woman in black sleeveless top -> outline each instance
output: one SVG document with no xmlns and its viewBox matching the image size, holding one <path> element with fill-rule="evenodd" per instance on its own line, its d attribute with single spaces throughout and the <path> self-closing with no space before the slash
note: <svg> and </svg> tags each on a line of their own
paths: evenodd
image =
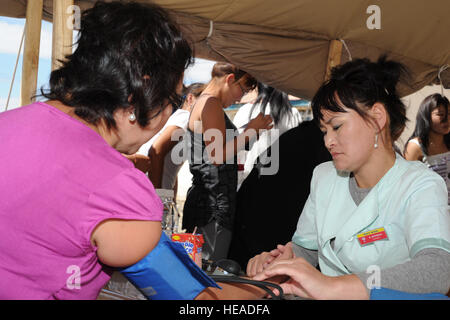
<svg viewBox="0 0 450 320">
<path fill-rule="evenodd" d="M 190 233 L 197 226 L 198 232 L 203 234 L 205 241 L 203 248 L 203 258 L 216 261 L 227 257 L 228 250 L 231 237 L 236 201 L 237 177 L 237 166 L 236 155 L 238 151 L 243 149 L 246 143 L 257 138 L 257 131 L 271 128 L 272 118 L 261 114 L 250 122 L 245 130 L 241 135 L 237 135 L 235 127 L 225 113 L 223 109 L 240 100 L 244 94 L 256 87 L 256 80 L 243 71 L 228 63 L 216 63 L 213 68 L 211 80 L 192 108 L 188 126 L 188 137 L 190 170 L 193 176 L 192 186 L 188 191 L 183 211 L 183 227 Z"/>
</svg>

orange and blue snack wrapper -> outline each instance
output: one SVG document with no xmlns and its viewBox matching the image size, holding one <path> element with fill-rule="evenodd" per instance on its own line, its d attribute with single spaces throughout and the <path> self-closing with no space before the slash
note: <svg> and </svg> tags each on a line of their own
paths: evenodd
<svg viewBox="0 0 450 320">
<path fill-rule="evenodd" d="M 174 242 L 178 242 L 183 245 L 184 248 L 188 254 L 199 267 L 202 268 L 202 248 L 204 241 L 203 235 L 199 234 L 185 233 L 173 233 L 170 239 Z"/>
</svg>

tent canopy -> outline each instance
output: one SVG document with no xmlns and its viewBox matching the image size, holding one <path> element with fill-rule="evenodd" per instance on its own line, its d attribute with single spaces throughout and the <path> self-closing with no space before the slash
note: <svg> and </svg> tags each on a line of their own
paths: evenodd
<svg viewBox="0 0 450 320">
<path fill-rule="evenodd" d="M 450 65 L 450 43 L 449 39 L 450 21 L 448 14 L 450 7 L 448 0 L 412 0 L 408 1 L 376 0 L 339 0 L 204 0 L 141 0 L 140 2 L 154 2 L 169 10 L 179 24 L 184 34 L 192 41 L 196 57 L 220 61 L 228 61 L 245 70 L 260 80 L 298 97 L 310 99 L 325 78 L 331 40 L 340 40 L 344 48 L 337 53 L 340 63 L 363 56 L 375 61 L 382 54 L 406 64 L 413 78 L 407 83 L 402 81 L 398 88 L 402 96 L 412 93 L 429 84 L 439 83 L 438 72 L 445 88 L 450 88 L 450 68 L 445 69 L 445 65 Z M 27 0 L 2 0 L 0 4 L 0 15 L 19 18 L 25 17 Z M 43 18 L 52 22 L 53 0 L 44 0 Z M 74 4 L 86 9 L 94 4 L 94 0 L 74 0 Z"/>
</svg>

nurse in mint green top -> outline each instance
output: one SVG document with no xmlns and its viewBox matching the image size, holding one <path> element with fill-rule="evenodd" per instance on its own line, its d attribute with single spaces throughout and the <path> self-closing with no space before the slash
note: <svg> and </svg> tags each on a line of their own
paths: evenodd
<svg viewBox="0 0 450 320">
<path fill-rule="evenodd" d="M 382 269 L 389 268 L 410 260 L 416 253 L 425 248 L 440 248 L 450 252 L 450 224 L 446 198 L 447 192 L 446 186 L 442 178 L 419 162 L 409 162 L 397 154 L 394 165 L 371 190 L 358 207 L 349 192 L 350 173 L 337 171 L 332 161 L 322 164 L 314 170 L 311 186 L 311 193 L 298 222 L 298 226 L 292 241 L 301 247 L 319 251 L 319 266 L 323 274 L 334 276 L 364 272 L 371 266 L 375 265 Z M 373 238 L 364 239 L 364 234 L 373 230 L 378 231 Z M 334 238 L 334 249 L 330 245 Z"/>
<path fill-rule="evenodd" d="M 389 289 L 419 293 L 440 292 L 446 294 L 450 286 L 450 217 L 447 202 L 447 189 L 444 180 L 422 163 L 407 161 L 394 151 L 394 143 L 402 133 L 406 122 L 406 109 L 397 92 L 396 85 L 407 72 L 401 64 L 382 57 L 375 63 L 366 59 L 356 59 L 333 69 L 329 80 L 320 87 L 311 102 L 314 118 L 324 135 L 324 143 L 334 160 L 315 167 L 311 183 L 310 195 L 303 209 L 291 242 L 254 257 L 248 263 L 247 274 L 261 280 L 277 275 L 288 275 L 291 279 L 282 285 L 285 292 L 312 299 L 367 299 L 371 296 L 372 282 Z M 373 278 L 367 278 L 367 273 L 372 273 Z"/>
</svg>

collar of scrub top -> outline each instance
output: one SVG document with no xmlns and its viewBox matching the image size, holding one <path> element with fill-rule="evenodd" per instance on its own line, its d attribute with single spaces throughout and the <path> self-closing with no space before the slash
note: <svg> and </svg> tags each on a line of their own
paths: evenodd
<svg viewBox="0 0 450 320">
<path fill-rule="evenodd" d="M 343 207 L 338 208 L 334 206 L 328 210 L 337 210 L 340 212 L 350 212 L 346 217 L 341 217 L 347 220 L 339 230 L 328 230 L 321 238 L 322 247 L 328 246 L 331 239 L 336 238 L 333 252 L 338 253 L 347 241 L 352 241 L 354 237 L 373 223 L 378 217 L 380 213 L 379 202 L 391 193 L 390 191 L 383 187 L 391 185 L 400 178 L 405 170 L 405 168 L 399 169 L 400 162 L 405 160 L 400 155 L 396 154 L 396 160 L 393 166 L 372 189 L 363 201 L 357 206 L 351 201 L 351 208 L 347 203 L 343 203 Z M 349 173 L 344 182 L 348 186 Z"/>
</svg>

